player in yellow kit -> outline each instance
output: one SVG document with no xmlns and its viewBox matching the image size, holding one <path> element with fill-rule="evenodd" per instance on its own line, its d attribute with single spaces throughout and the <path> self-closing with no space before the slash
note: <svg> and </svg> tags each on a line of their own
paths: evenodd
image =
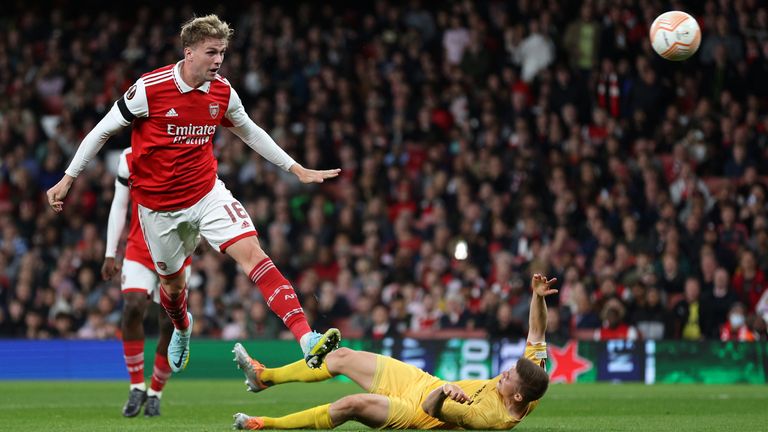
<svg viewBox="0 0 768 432">
<path fill-rule="evenodd" d="M 369 393 L 345 396 L 331 404 L 327 404 L 278 418 L 235 414 L 235 428 L 251 430 L 266 429 L 331 429 L 353 419 L 373 428 L 402 429 L 509 429 L 514 427 L 537 406 L 539 400 L 547 390 L 549 378 L 544 368 L 546 353 L 545 333 L 547 312 L 544 297 L 557 292 L 551 285 L 557 280 L 535 274 L 531 283 L 533 293 L 529 317 L 529 330 L 525 354 L 514 367 L 489 380 L 467 380 L 450 383 L 439 379 L 415 367 L 386 356 L 343 348 L 329 354 L 321 368 L 311 370 L 302 360 L 279 368 L 267 368 L 251 358 L 240 344 L 234 345 L 235 360 L 246 375 L 246 383 L 250 391 L 258 392 L 271 386 L 288 382 L 315 382 L 325 380 L 337 375 L 345 375 Z"/>
</svg>

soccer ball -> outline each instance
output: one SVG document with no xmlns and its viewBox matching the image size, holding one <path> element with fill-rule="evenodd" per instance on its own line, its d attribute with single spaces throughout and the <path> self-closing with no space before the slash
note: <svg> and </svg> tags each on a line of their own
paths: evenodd
<svg viewBox="0 0 768 432">
<path fill-rule="evenodd" d="M 692 56 L 699 48 L 701 40 L 701 30 L 696 20 L 690 15 L 681 11 L 669 11 L 658 16 L 651 25 L 649 34 L 651 43 L 654 50 L 662 57 L 668 60 L 677 61 L 685 60 Z"/>
</svg>

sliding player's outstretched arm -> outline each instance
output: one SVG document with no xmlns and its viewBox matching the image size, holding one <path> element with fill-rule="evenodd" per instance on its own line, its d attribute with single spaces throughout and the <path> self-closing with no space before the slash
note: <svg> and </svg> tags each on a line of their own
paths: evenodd
<svg viewBox="0 0 768 432">
<path fill-rule="evenodd" d="M 303 183 L 321 183 L 325 180 L 338 176 L 340 169 L 324 170 L 314 170 L 305 168 L 294 160 L 260 127 L 254 123 L 246 113 L 241 101 L 235 90 L 231 89 L 230 101 L 226 115 L 227 122 L 222 123 L 250 147 L 266 159 L 285 170 L 294 174 Z"/>
<path fill-rule="evenodd" d="M 529 328 L 527 342 L 531 344 L 541 343 L 545 341 L 545 336 L 547 325 L 547 308 L 545 300 L 546 296 L 554 294 L 559 291 L 550 287 L 558 280 L 555 278 L 548 280 L 545 275 L 535 274 L 531 279 L 532 297 L 529 315 Z"/>
</svg>

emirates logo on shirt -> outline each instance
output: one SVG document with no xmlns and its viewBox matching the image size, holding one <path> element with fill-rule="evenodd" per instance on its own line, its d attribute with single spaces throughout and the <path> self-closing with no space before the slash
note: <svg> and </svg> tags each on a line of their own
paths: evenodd
<svg viewBox="0 0 768 432">
<path fill-rule="evenodd" d="M 200 145 L 208 143 L 216 130 L 216 125 L 197 125 L 189 124 L 185 126 L 181 126 L 173 124 L 168 124 L 166 127 L 167 134 L 173 137 L 173 144 L 187 144 Z"/>
<path fill-rule="evenodd" d="M 210 104 L 209 105 L 209 112 L 212 118 L 216 118 L 218 116 L 219 110 L 219 104 L 217 103 L 212 103 Z"/>
</svg>

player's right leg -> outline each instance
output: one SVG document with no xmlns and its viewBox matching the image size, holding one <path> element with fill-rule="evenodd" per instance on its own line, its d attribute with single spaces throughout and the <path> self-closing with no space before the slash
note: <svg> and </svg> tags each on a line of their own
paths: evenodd
<svg viewBox="0 0 768 432">
<path fill-rule="evenodd" d="M 241 344 L 237 342 L 233 349 L 234 359 L 239 369 L 243 370 L 246 379 L 245 383 L 249 392 L 259 392 L 271 386 L 291 382 L 316 382 L 323 381 L 338 375 L 345 375 L 367 391 L 371 390 L 377 367 L 377 355 L 367 352 L 354 350 L 347 348 L 341 348 L 327 355 L 325 363 L 319 368 L 309 368 L 304 361 L 298 361 L 278 368 L 268 368 L 250 356 Z"/>
<path fill-rule="evenodd" d="M 148 294 L 148 287 L 156 281 L 156 277 L 153 272 L 137 262 L 129 260 L 124 260 L 122 269 L 121 286 L 123 299 L 122 320 L 121 327 L 123 338 L 124 357 L 130 380 L 129 397 L 123 408 L 123 415 L 127 417 L 134 417 L 139 413 L 147 398 L 147 391 L 144 378 L 144 336 L 143 320 L 149 303 Z"/>
<path fill-rule="evenodd" d="M 256 393 L 274 385 L 290 382 L 316 382 L 326 380 L 333 377 L 325 364 L 318 368 L 310 368 L 303 359 L 284 366 L 276 368 L 267 368 L 257 360 L 251 358 L 247 351 L 240 343 L 236 343 L 232 350 L 237 367 L 244 372 L 246 378 L 245 383 L 248 391 Z"/>
<path fill-rule="evenodd" d="M 168 348 L 168 362 L 173 372 L 179 372 L 185 368 L 189 359 L 189 348 L 193 323 L 192 316 L 187 310 L 187 294 L 184 264 L 186 260 L 193 252 L 198 240 L 198 230 L 192 222 L 194 210 L 186 209 L 170 212 L 156 212 L 138 204 L 138 214 L 145 240 L 155 265 L 155 270 L 161 279 L 160 300 L 161 305 L 172 321 L 174 329 Z"/>
<path fill-rule="evenodd" d="M 252 220 L 240 202 L 236 200 L 221 181 L 217 181 L 212 191 L 193 207 L 200 216 L 199 226 L 201 235 L 216 249 L 231 256 L 259 289 L 268 306 L 284 323 L 299 343 L 308 365 L 313 368 L 319 368 L 326 355 L 337 348 L 341 337 L 338 329 L 330 329 L 322 334 L 312 331 L 292 285 L 281 273 L 261 247 Z"/>
<path fill-rule="evenodd" d="M 235 414 L 233 428 L 243 430 L 278 429 L 331 429 L 341 425 L 350 420 L 355 420 L 373 428 L 380 428 L 386 424 L 389 416 L 390 402 L 388 397 L 380 395 L 368 394 L 356 394 L 344 397 L 331 404 L 324 405 L 276 418 L 268 417 L 252 416 L 242 413 Z"/>
</svg>

